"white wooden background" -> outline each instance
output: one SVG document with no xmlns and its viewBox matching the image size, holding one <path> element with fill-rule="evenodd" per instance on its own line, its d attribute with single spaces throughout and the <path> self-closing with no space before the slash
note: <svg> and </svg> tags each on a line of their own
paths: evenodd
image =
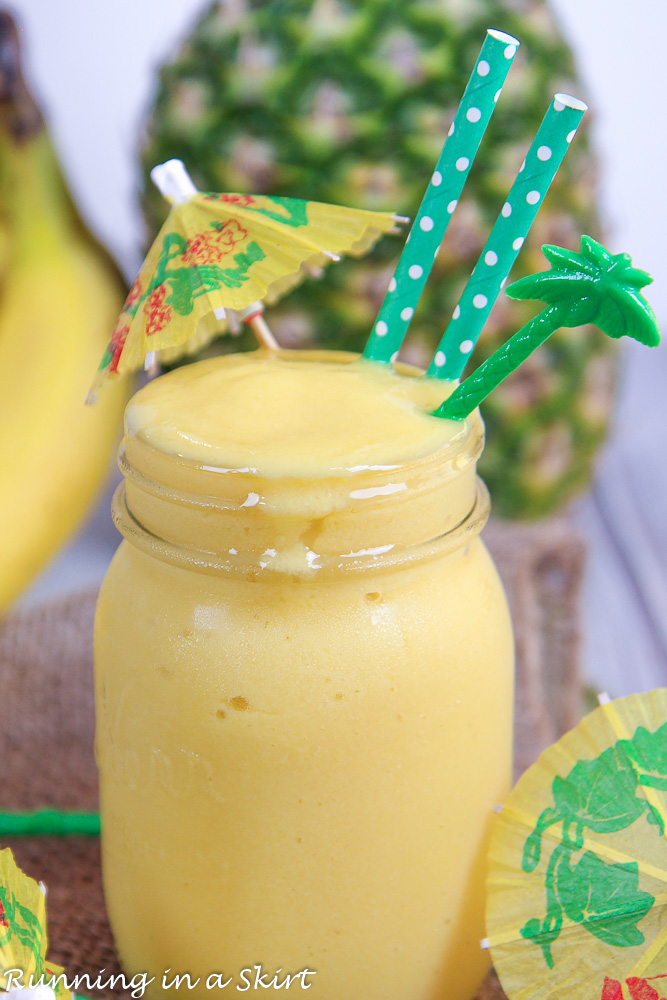
<svg viewBox="0 0 667 1000">
<path fill-rule="evenodd" d="M 575 513 L 589 544 L 589 557 L 585 593 L 584 662 L 588 676 L 603 688 L 616 695 L 667 685 L 667 350 L 663 348 L 650 352 L 634 346 L 627 352 L 625 374 L 614 436 L 601 458 L 593 494 L 575 507 Z"/>
<path fill-rule="evenodd" d="M 154 69 L 170 52 L 206 0 L 114 0 L 114 4 L 77 0 L 13 0 L 12 6 L 24 25 L 29 76 L 48 113 L 52 130 L 75 193 L 89 220 L 132 276 L 139 262 L 141 226 L 135 200 L 137 132 L 153 88 Z M 593 495 L 575 505 L 574 514 L 588 541 L 590 553 L 584 607 L 584 664 L 591 681 L 615 695 L 667 683 L 667 348 L 650 351 L 630 346 L 626 353 L 615 432 L 601 459 Z M 667 327 L 667 268 L 665 264 L 667 201 L 665 196 L 667 60 L 663 51 L 667 25 L 667 0 L 551 0 L 577 53 L 595 123 L 598 144 L 603 156 L 603 204 L 613 232 L 610 249 L 631 251 L 637 265 L 654 273 L 657 283 L 647 292 Z M 108 495 L 81 536 L 53 563 L 24 599 L 31 602 L 99 580 L 118 541 L 108 515 Z"/>
</svg>

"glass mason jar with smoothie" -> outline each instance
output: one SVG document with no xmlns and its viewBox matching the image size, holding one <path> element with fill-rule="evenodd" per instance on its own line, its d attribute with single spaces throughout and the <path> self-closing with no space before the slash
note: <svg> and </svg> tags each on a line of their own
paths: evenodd
<svg viewBox="0 0 667 1000">
<path fill-rule="evenodd" d="M 127 407 L 114 518 L 124 538 L 100 592 L 95 631 L 97 734 L 105 892 L 117 948 L 127 973 L 155 976 L 149 995 L 162 996 L 162 973 L 190 975 L 196 997 L 217 989 L 307 988 L 316 1000 L 470 1000 L 489 965 L 479 941 L 484 937 L 485 857 L 495 807 L 505 799 L 511 780 L 513 645 L 507 604 L 495 568 L 479 536 L 489 513 L 488 495 L 475 470 L 484 442 L 478 402 L 556 328 L 594 322 L 616 337 L 628 332 L 647 343 L 658 342 L 649 312 L 639 321 L 638 289 L 649 278 L 586 237 L 580 253 L 545 247 L 551 270 L 513 283 L 507 294 L 547 302 L 547 307 L 456 388 L 458 379 L 586 108 L 579 100 L 555 95 L 425 377 L 394 362 L 519 42 L 510 35 L 489 31 L 370 336 L 365 355 L 267 350 L 203 361 L 167 374 L 141 389 Z M 176 204 L 133 287 L 101 368 L 108 372 L 132 367 L 147 351 L 184 345 L 207 308 L 254 309 L 252 294 L 242 301 L 229 289 L 247 282 L 257 300 L 289 278 L 284 261 L 307 264 L 313 253 L 360 252 L 396 218 L 351 210 L 259 196 L 199 194 L 180 166 L 162 189 Z M 183 236 L 188 218 L 199 221 L 190 240 Z M 200 263 L 204 270 L 189 282 L 188 269 Z"/>
<path fill-rule="evenodd" d="M 308 968 L 311 997 L 330 1000 L 469 1000 L 488 966 L 482 951 L 485 855 L 493 808 L 509 790 L 511 775 L 513 645 L 508 610 L 496 571 L 479 535 L 489 513 L 488 495 L 475 470 L 484 441 L 479 415 L 459 422 L 438 419 L 429 413 L 442 400 L 443 384 L 343 354 L 261 351 L 200 362 L 161 377 L 139 391 L 128 406 L 120 463 L 125 479 L 114 499 L 114 518 L 124 538 L 99 594 L 95 639 L 98 765 L 100 776 L 105 894 L 123 968 L 158 977 L 148 993 L 157 997 L 165 969 L 202 979 L 192 996 L 207 996 L 206 978 L 219 972 L 243 989 L 242 970 L 259 966 L 279 982 Z"/>
</svg>

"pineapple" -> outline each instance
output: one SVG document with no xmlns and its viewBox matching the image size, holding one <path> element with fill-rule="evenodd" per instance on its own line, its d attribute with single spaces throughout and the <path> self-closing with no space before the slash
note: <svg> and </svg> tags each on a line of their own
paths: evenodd
<svg viewBox="0 0 667 1000">
<path fill-rule="evenodd" d="M 146 129 L 141 156 L 144 170 L 143 205 L 152 236 L 164 219 L 167 207 L 147 176 L 152 165 L 171 157 L 183 158 L 199 189 L 279 194 L 414 215 L 451 122 L 487 27 L 497 27 L 521 38 L 521 46 L 400 356 L 411 363 L 427 365 L 554 91 L 581 94 L 570 53 L 543 0 L 221 0 L 206 8 L 175 60 L 161 69 L 157 94 Z M 551 514 L 589 481 L 593 457 L 604 436 L 613 394 L 614 362 L 607 337 L 593 329 L 560 332 L 485 404 L 488 439 L 482 470 L 493 494 L 496 512 L 508 517 L 531 518 Z M 361 351 L 388 284 L 402 243 L 396 237 L 384 239 L 369 257 L 332 266 L 320 282 L 308 281 L 270 312 L 270 323 L 284 347 L 322 345 Z M 581 233 L 601 237 L 595 211 L 596 173 L 585 127 L 578 135 L 527 240 L 512 277 L 545 269 L 540 244 L 549 242 L 577 249 Z M 472 361 L 475 366 L 528 319 L 535 307 L 500 298 Z"/>
</svg>

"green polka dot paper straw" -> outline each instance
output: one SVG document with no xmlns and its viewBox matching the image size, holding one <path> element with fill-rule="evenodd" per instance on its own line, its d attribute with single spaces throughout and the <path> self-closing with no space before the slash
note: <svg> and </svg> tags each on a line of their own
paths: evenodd
<svg viewBox="0 0 667 1000">
<path fill-rule="evenodd" d="M 557 93 L 550 105 L 478 261 L 455 309 L 428 371 L 429 375 L 452 380 L 459 379 L 476 344 L 485 322 L 515 261 L 545 196 L 577 130 L 587 105 L 573 97 Z"/>
<path fill-rule="evenodd" d="M 500 31 L 489 29 L 478 58 L 407 240 L 364 351 L 364 357 L 386 363 L 393 361 L 401 345 L 448 225 L 466 181 L 473 161 L 500 94 L 519 44 L 512 36 Z"/>
</svg>

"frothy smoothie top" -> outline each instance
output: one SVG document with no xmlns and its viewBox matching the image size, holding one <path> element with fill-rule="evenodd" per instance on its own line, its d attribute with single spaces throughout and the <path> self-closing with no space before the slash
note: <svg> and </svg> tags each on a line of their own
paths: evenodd
<svg viewBox="0 0 667 1000">
<path fill-rule="evenodd" d="M 470 425 L 435 418 L 429 414 L 447 395 L 450 387 L 441 381 L 397 373 L 392 367 L 356 359 L 353 354 L 314 352 L 286 352 L 275 354 L 260 351 L 249 354 L 228 355 L 183 367 L 148 384 L 135 395 L 126 410 L 126 433 L 159 451 L 214 469 L 237 470 L 273 477 L 316 477 L 398 466 L 465 440 Z"/>
</svg>

